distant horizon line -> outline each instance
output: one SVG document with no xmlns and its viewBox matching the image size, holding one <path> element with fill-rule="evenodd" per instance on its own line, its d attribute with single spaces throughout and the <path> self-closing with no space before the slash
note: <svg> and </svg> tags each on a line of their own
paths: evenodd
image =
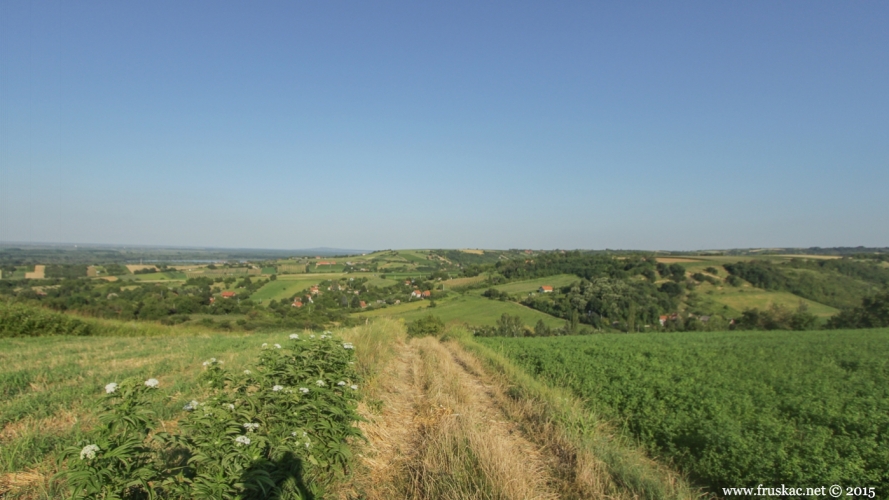
<svg viewBox="0 0 889 500">
<path fill-rule="evenodd" d="M 853 246 L 789 246 L 712 248 L 685 250 L 673 250 L 661 249 L 653 250 L 637 248 L 611 248 L 607 247 L 599 249 L 593 248 L 530 248 L 522 247 L 500 248 L 462 247 L 416 247 L 373 249 L 354 249 L 322 246 L 306 248 L 280 248 L 246 247 L 170 245 L 64 242 L 36 242 L 14 241 L 0 241 L 0 248 L 7 247 L 45 247 L 122 248 L 166 250 L 199 250 L 238 251 L 281 252 L 320 252 L 329 253 L 333 252 L 351 254 L 371 253 L 389 250 L 395 251 L 418 250 L 471 250 L 494 251 L 522 250 L 543 251 L 642 251 L 656 253 L 722 252 L 743 250 L 748 251 L 771 251 L 816 249 L 823 250 L 847 250 L 860 249 L 864 251 L 889 251 L 889 246 L 879 247 L 870 247 L 861 245 Z"/>
</svg>

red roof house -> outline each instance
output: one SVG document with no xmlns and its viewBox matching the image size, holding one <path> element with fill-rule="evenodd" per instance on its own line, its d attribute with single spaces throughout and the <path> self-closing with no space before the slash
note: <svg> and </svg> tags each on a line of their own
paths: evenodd
<svg viewBox="0 0 889 500">
<path fill-rule="evenodd" d="M 232 291 L 225 291 L 221 294 L 223 298 L 231 298 L 236 296 L 236 293 Z"/>
<path fill-rule="evenodd" d="M 553 292 L 553 288 L 552 286 L 544 285 L 539 288 L 539 292 L 542 293 L 551 293 Z"/>
</svg>

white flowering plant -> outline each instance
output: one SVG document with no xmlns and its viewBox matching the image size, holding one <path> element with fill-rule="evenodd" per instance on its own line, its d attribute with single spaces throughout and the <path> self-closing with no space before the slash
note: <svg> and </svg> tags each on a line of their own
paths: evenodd
<svg viewBox="0 0 889 500">
<path fill-rule="evenodd" d="M 100 427 L 90 438 L 64 450 L 62 459 L 67 460 L 68 468 L 60 475 L 65 478 L 70 489 L 72 498 L 140 498 L 151 489 L 150 484 L 160 478 L 156 452 L 150 447 L 147 439 L 154 419 L 154 413 L 148 409 L 159 383 L 155 378 L 145 380 L 130 378 L 119 382 L 111 382 L 105 386 L 102 402 L 103 410 L 99 417 Z"/>
<path fill-rule="evenodd" d="M 182 411 L 176 433 L 151 431 L 154 415 L 147 410 L 149 401 L 165 384 L 132 379 L 105 388 L 106 411 L 99 417 L 103 427 L 85 441 L 69 448 L 65 476 L 73 498 L 214 498 L 249 499 L 272 498 L 291 499 L 322 498 L 329 484 L 348 472 L 351 461 L 350 443 L 364 437 L 354 424 L 361 419 L 356 411 L 358 393 L 350 388 L 358 381 L 353 365 L 354 352 L 330 335 L 309 340 L 296 338 L 285 341 L 281 349 L 258 349 L 259 361 L 248 371 L 226 372 L 217 360 L 206 361 L 201 383 L 211 391 L 201 395 L 201 401 L 178 402 Z"/>
</svg>

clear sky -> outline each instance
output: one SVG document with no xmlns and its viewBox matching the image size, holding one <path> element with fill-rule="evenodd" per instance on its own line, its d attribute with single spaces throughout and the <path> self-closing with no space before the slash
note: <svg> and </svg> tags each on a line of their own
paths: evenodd
<svg viewBox="0 0 889 500">
<path fill-rule="evenodd" d="M 889 2 L 766 1 L 722 2 L 347 2 L 342 1 L 152 2 L 0 2 L 0 241 L 96 243 L 273 248 L 584 248 L 691 249 L 798 246 L 889 246 Z"/>
</svg>

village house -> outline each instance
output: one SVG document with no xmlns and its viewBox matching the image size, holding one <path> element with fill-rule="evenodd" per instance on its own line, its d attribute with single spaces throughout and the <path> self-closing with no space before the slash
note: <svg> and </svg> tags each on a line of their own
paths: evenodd
<svg viewBox="0 0 889 500">
<path fill-rule="evenodd" d="M 292 304 L 292 307 L 300 308 L 303 307 L 303 304 L 300 299 L 296 299 Z"/>
<path fill-rule="evenodd" d="M 411 297 L 414 298 L 422 298 L 422 292 L 421 292 L 418 290 L 413 290 L 411 294 Z"/>
<path fill-rule="evenodd" d="M 553 287 L 548 285 L 544 285 L 540 287 L 539 286 L 538 292 L 541 293 L 552 293 L 553 291 Z"/>
<path fill-rule="evenodd" d="M 431 297 L 431 291 L 427 290 L 422 292 L 422 296 L 423 298 L 427 298 Z"/>
<path fill-rule="evenodd" d="M 231 298 L 236 296 L 236 293 L 232 291 L 223 291 L 221 295 L 223 299 L 224 298 Z"/>
</svg>

